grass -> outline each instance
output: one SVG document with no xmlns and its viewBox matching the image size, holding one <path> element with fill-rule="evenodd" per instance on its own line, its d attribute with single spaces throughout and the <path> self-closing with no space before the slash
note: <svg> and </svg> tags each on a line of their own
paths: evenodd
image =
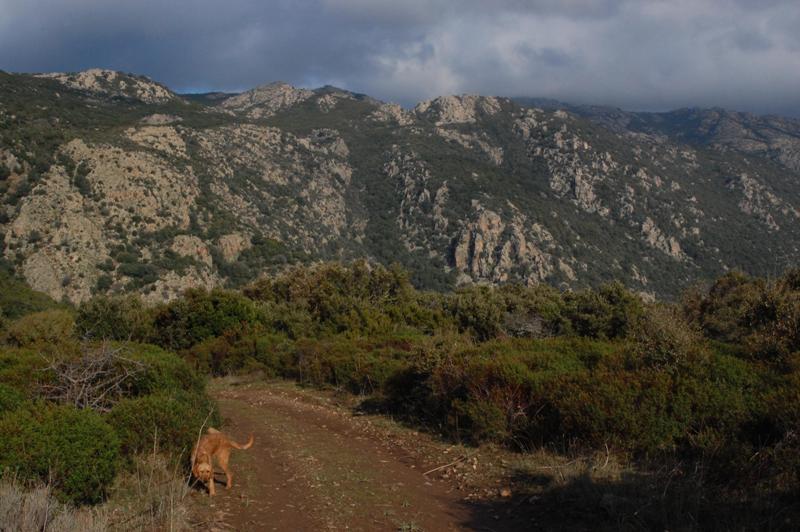
<svg viewBox="0 0 800 532">
<path fill-rule="evenodd" d="M 0 522 L 3 530 L 14 530 L 20 532 L 39 532 L 47 530 L 79 530 L 90 532 L 108 530 L 110 522 L 110 514 L 107 507 L 84 508 L 78 509 L 57 502 L 49 487 L 45 485 L 38 486 L 30 490 L 10 476 L 0 481 Z"/>
<path fill-rule="evenodd" d="M 109 500 L 99 506 L 85 506 L 77 508 L 57 501 L 50 486 L 41 484 L 31 488 L 10 475 L 0 480 L 0 529 L 21 532 L 80 530 L 85 532 L 104 531 L 111 529 L 128 530 L 189 530 L 188 512 L 184 501 L 189 492 L 189 487 L 181 473 L 162 456 L 151 455 L 137 458 L 133 469 L 118 478 Z"/>
</svg>

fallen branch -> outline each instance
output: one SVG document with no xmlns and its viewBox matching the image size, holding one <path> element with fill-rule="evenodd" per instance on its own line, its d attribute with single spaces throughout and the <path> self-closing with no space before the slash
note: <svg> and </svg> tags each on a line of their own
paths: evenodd
<svg viewBox="0 0 800 532">
<path fill-rule="evenodd" d="M 471 455 L 463 455 L 451 462 L 447 464 L 440 466 L 423 473 L 423 477 L 429 474 L 454 465 L 463 461 L 469 458 L 475 454 Z"/>
</svg>

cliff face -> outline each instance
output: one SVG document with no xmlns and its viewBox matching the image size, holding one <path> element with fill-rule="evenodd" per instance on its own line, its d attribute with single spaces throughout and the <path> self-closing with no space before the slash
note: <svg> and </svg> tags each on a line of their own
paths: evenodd
<svg viewBox="0 0 800 532">
<path fill-rule="evenodd" d="M 419 285 L 436 288 L 468 283 L 543 282 L 576 288 L 616 278 L 647 294 L 674 295 L 687 284 L 735 267 L 757 274 L 772 274 L 800 257 L 800 126 L 796 121 L 720 111 L 684 111 L 655 115 L 597 108 L 542 109 L 491 96 L 445 96 L 421 103 L 411 110 L 330 87 L 308 91 L 277 82 L 237 95 L 181 97 L 147 78 L 94 69 L 77 74 L 0 75 L 0 237 L 2 254 L 33 287 L 58 298 L 80 301 L 97 292 L 137 290 L 153 301 L 169 299 L 188 287 L 241 283 L 291 262 L 360 257 L 407 266 Z"/>
</svg>

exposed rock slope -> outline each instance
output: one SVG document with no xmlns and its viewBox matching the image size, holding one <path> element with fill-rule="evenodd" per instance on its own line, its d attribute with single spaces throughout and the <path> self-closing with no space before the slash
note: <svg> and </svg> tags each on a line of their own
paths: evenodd
<svg viewBox="0 0 800 532">
<path fill-rule="evenodd" d="M 57 297 L 80 302 L 96 292 L 137 290 L 153 301 L 171 298 L 187 287 L 242 283 L 293 261 L 363 257 L 386 263 L 399 262 L 411 270 L 416 283 L 433 289 L 467 283 L 544 282 L 575 288 L 617 278 L 644 292 L 672 296 L 689 283 L 736 267 L 758 274 L 771 274 L 800 258 L 800 149 L 800 126 L 796 121 L 711 110 L 652 115 L 599 108 L 538 108 L 501 98 L 478 96 L 447 96 L 423 102 L 411 110 L 331 87 L 308 91 L 277 82 L 237 95 L 180 97 L 146 78 L 94 69 L 78 74 L 0 75 L 0 238 L 3 255 L 33 287 Z"/>
</svg>

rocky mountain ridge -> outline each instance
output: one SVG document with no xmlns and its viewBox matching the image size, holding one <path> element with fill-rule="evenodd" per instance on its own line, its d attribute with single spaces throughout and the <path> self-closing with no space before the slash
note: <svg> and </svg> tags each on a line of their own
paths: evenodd
<svg viewBox="0 0 800 532">
<path fill-rule="evenodd" d="M 715 110 L 649 114 L 598 108 L 538 105 L 490 96 L 442 96 L 407 109 L 333 87 L 310 90 L 275 82 L 240 94 L 178 95 L 147 78 L 100 70 L 71 74 L 0 74 L 0 234 L 4 258 L 35 288 L 60 299 L 83 301 L 93 293 L 136 290 L 153 302 L 171 298 L 188 287 L 240 284 L 292 262 L 365 257 L 375 262 L 404 264 L 419 286 L 440 289 L 466 283 L 545 282 L 571 289 L 617 279 L 648 295 L 673 296 L 688 284 L 736 268 L 762 275 L 775 273 L 800 258 L 800 121 Z"/>
</svg>

